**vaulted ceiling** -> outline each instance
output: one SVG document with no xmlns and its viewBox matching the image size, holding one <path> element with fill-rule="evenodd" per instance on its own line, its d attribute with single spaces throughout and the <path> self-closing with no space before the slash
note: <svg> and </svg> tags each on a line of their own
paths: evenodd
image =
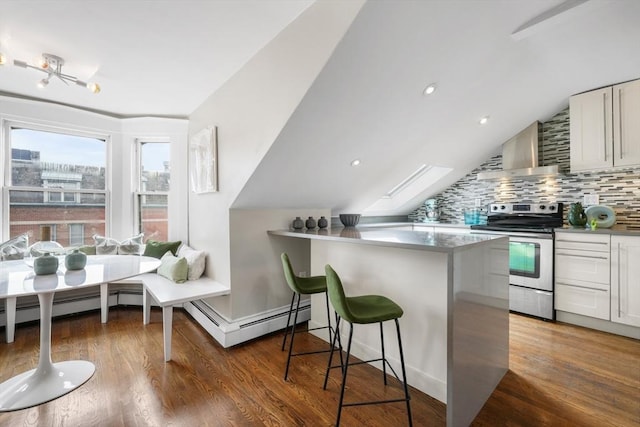
<svg viewBox="0 0 640 427">
<path fill-rule="evenodd" d="M 630 0 L 609 1 L 503 0 L 480 1 L 454 0 L 446 1 L 367 1 L 307 94 L 236 201 L 235 207 L 331 207 L 335 213 L 351 211 L 372 214 L 408 213 L 428 197 L 446 188 L 498 151 L 501 144 L 536 120 L 545 121 L 567 106 L 570 95 L 640 77 L 640 55 L 636 54 L 640 33 L 640 1 Z M 424 165 L 434 167 L 419 180 L 390 199 L 383 197 Z M 422 91 L 432 82 L 438 89 L 427 97 Z M 349 165 L 354 158 L 361 161 L 357 168 Z M 479 125 L 480 118 L 490 116 L 486 125 Z"/>
<path fill-rule="evenodd" d="M 640 55 L 636 54 L 640 33 L 640 0 L 484 0 L 380 0 L 367 2 L 235 202 L 233 207 L 328 207 L 336 211 L 394 213 L 410 211 L 419 201 L 451 184 L 498 150 L 500 144 L 534 120 L 544 120 L 568 105 L 569 96 L 583 91 L 640 77 Z M 310 0 L 166 1 L 34 1 L 2 0 L 0 18 L 0 51 L 12 59 L 30 60 L 44 52 L 65 58 L 64 71 L 83 80 L 97 80 L 103 87 L 99 95 L 55 81 L 40 91 L 34 85 L 42 77 L 38 71 L 14 67 L 10 62 L 0 68 L 0 93 L 47 100 L 120 116 L 149 116 L 186 117 L 314 2 Z M 431 182 L 424 182 L 394 201 L 380 198 L 424 164 L 449 173 Z M 434 82 L 438 89 L 430 96 L 423 95 L 424 88 Z M 477 121 L 485 115 L 491 119 L 482 127 Z M 362 162 L 357 168 L 349 165 L 354 158 Z"/>
</svg>

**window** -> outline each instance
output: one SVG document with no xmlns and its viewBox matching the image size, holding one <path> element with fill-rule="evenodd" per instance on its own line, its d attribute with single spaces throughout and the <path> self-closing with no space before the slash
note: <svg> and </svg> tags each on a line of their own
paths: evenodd
<svg viewBox="0 0 640 427">
<path fill-rule="evenodd" d="M 57 241 L 57 228 L 55 224 L 41 224 L 39 228 L 39 232 L 37 236 L 35 237 L 39 237 L 43 235 L 43 229 L 46 225 L 50 231 L 50 233 L 49 240 L 53 241 Z"/>
<path fill-rule="evenodd" d="M 72 246 L 81 246 L 85 243 L 84 240 L 84 224 L 69 224 L 69 244 Z"/>
<path fill-rule="evenodd" d="M 138 141 L 138 149 L 139 167 L 137 197 L 137 206 L 139 231 L 144 233 L 145 239 L 162 240 L 168 240 L 168 194 L 170 187 L 170 145 L 168 141 L 156 142 Z"/>
<path fill-rule="evenodd" d="M 41 225 L 51 225 L 52 239 L 64 246 L 76 246 L 89 243 L 93 234 L 105 234 L 106 225 L 107 191 L 106 185 L 107 147 L 106 138 L 87 135 L 54 132 L 46 128 L 31 128 L 11 122 L 5 130 L 11 154 L 5 167 L 11 174 L 6 176 L 9 199 L 8 209 L 3 212 L 3 217 L 8 217 L 10 237 L 28 232 L 30 244 L 39 241 Z"/>
</svg>

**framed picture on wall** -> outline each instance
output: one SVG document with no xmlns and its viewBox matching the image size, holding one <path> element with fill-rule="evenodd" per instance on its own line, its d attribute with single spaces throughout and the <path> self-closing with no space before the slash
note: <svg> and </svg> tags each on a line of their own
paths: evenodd
<svg viewBox="0 0 640 427">
<path fill-rule="evenodd" d="M 196 193 L 218 192 L 218 165 L 217 142 L 217 129 L 214 125 L 201 130 L 193 135 L 189 141 L 189 162 L 191 190 Z"/>
</svg>

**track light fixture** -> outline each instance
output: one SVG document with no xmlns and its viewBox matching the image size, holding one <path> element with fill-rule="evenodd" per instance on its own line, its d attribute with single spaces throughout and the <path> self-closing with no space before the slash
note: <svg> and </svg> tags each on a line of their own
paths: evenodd
<svg viewBox="0 0 640 427">
<path fill-rule="evenodd" d="M 98 83 L 90 82 L 88 83 L 80 80 L 73 76 L 62 73 L 62 67 L 64 64 L 64 59 L 55 55 L 44 53 L 39 61 L 38 66 L 31 65 L 24 61 L 18 60 L 14 60 L 14 65 L 23 68 L 30 68 L 47 73 L 47 76 L 38 82 L 37 86 L 40 88 L 46 87 L 49 83 L 51 77 L 56 77 L 67 85 L 71 82 L 88 89 L 95 94 L 99 93 L 101 89 Z"/>
</svg>

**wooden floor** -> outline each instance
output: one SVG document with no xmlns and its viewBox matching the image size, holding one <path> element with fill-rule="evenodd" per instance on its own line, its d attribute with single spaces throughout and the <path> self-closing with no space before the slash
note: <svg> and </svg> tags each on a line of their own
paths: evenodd
<svg viewBox="0 0 640 427">
<path fill-rule="evenodd" d="M 108 324 L 101 324 L 98 312 L 55 320 L 53 324 L 53 361 L 84 359 L 96 363 L 96 373 L 85 385 L 61 398 L 30 409 L 0 414 L 0 426 L 332 426 L 339 394 L 338 371 L 334 372 L 327 391 L 321 390 L 327 355 L 304 356 L 294 359 L 288 382 L 282 380 L 287 353 L 280 351 L 281 335 L 277 334 L 224 350 L 183 311 L 177 309 L 174 318 L 173 361 L 164 364 L 162 353 L 162 333 L 161 310 L 152 310 L 151 325 L 143 326 L 141 308 L 120 308 L 111 309 Z M 562 324 L 555 324 L 512 314 L 510 369 L 472 425 L 477 426 L 640 426 L 640 341 Z M 4 344 L 4 334 L 0 334 L 0 382 L 36 366 L 38 355 L 38 324 L 18 326 L 15 343 Z M 406 426 L 406 413 L 403 403 L 346 408 L 343 413 L 342 426 Z M 395 379 L 384 391 L 380 371 L 367 365 L 350 371 L 347 399 L 401 396 L 401 389 Z M 412 406 L 414 426 L 443 426 L 445 422 L 445 405 L 412 388 Z M 324 345 L 316 338 L 300 333 L 300 348 L 310 348 Z"/>
</svg>

